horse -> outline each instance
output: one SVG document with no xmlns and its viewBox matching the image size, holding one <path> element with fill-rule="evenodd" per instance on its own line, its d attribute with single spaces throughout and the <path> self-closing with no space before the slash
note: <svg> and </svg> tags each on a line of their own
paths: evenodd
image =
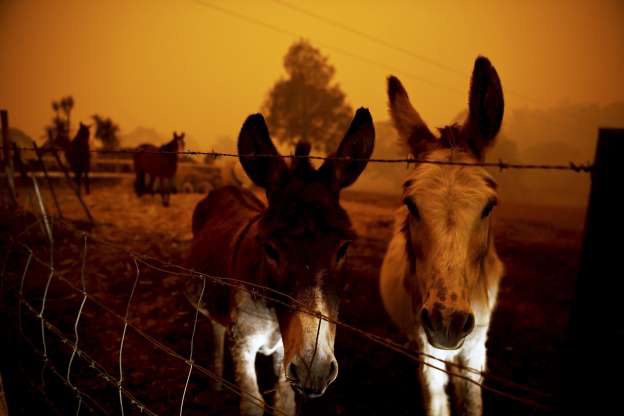
<svg viewBox="0 0 624 416">
<path fill-rule="evenodd" d="M 236 381 L 242 392 L 240 411 L 242 415 L 262 415 L 264 403 L 258 387 L 255 365 L 256 354 L 272 355 L 277 381 L 274 403 L 280 414 L 292 415 L 296 411 L 294 390 L 305 397 L 312 398 L 321 396 L 338 375 L 338 364 L 334 354 L 335 324 L 320 318 L 317 313 L 336 320 L 341 296 L 346 282 L 343 269 L 348 248 L 356 236 L 348 214 L 340 205 L 340 191 L 355 182 L 364 169 L 373 150 L 375 131 L 368 109 L 360 108 L 356 113 L 333 158 L 328 159 L 316 170 L 309 161 L 310 144 L 306 142 L 299 142 L 290 166 L 281 158 L 272 141 L 262 114 L 250 115 L 243 124 L 238 140 L 238 150 L 243 168 L 248 177 L 266 193 L 267 205 L 250 190 L 230 185 L 212 190 L 194 209 L 192 225 L 193 239 L 188 262 L 190 268 L 199 272 L 241 281 L 245 284 L 265 287 L 266 293 L 279 301 L 256 295 L 240 287 L 213 284 L 201 294 L 199 279 L 188 279 L 187 297 L 197 310 L 211 319 L 214 337 L 212 367 L 215 374 L 222 378 L 225 333 L 229 332 Z"/>
<path fill-rule="evenodd" d="M 445 361 L 447 370 L 481 384 L 486 364 L 486 341 L 488 329 L 497 298 L 499 283 L 504 273 L 504 267 L 495 250 L 492 229 L 492 212 L 497 203 L 497 183 L 483 167 L 464 165 L 441 165 L 436 163 L 454 162 L 472 164 L 483 160 L 485 151 L 494 143 L 502 122 L 504 107 L 502 88 L 497 72 L 487 58 L 479 56 L 474 63 L 469 95 L 469 110 L 467 119 L 462 125 L 454 124 L 439 129 L 439 138 L 432 133 L 412 105 L 404 87 L 396 77 L 390 76 L 387 83 L 390 115 L 400 138 L 415 159 L 433 163 L 418 163 L 402 185 L 402 205 L 396 213 L 393 236 L 386 252 L 380 273 L 380 293 L 386 310 L 399 329 L 424 353 L 420 376 L 426 410 L 429 416 L 450 415 L 450 402 L 444 390 L 449 378 L 448 374 L 430 366 L 445 367 L 437 359 Z M 482 415 L 482 400 L 480 387 L 460 377 L 450 377 L 455 389 L 459 414 Z M 478 375 L 467 368 L 479 370 Z"/>
<path fill-rule="evenodd" d="M 143 144 L 137 147 L 137 151 L 134 155 L 134 166 L 136 177 L 134 186 L 136 194 L 140 197 L 148 190 L 153 194 L 153 188 L 154 182 L 158 177 L 159 181 L 159 187 L 162 199 L 163 206 L 169 206 L 169 202 L 173 179 L 177 170 L 178 152 L 183 151 L 185 133 L 178 134 L 174 131 L 173 139 L 169 142 L 159 147 L 149 144 Z M 149 183 L 146 187 L 145 174 L 149 175 Z"/>
<path fill-rule="evenodd" d="M 89 135 L 90 137 L 89 126 L 82 123 L 81 122 L 78 131 L 73 140 L 69 141 L 67 138 L 60 144 L 63 148 L 65 157 L 74 176 L 76 182 L 78 194 L 80 194 L 81 182 L 81 178 L 84 174 L 84 183 L 86 194 L 90 194 L 90 183 L 89 176 L 91 155 L 90 154 Z"/>
</svg>

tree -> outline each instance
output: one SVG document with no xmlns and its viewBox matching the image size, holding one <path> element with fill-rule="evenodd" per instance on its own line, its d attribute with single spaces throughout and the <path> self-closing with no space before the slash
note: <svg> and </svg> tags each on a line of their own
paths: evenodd
<svg viewBox="0 0 624 416">
<path fill-rule="evenodd" d="M 70 116 L 74 106 L 74 100 L 72 96 L 66 96 L 57 101 L 52 101 L 52 108 L 55 114 L 52 120 L 52 123 L 44 128 L 46 141 L 44 144 L 44 148 L 64 145 L 69 141 L 70 131 Z M 61 110 L 64 114 L 64 118 L 61 112 Z"/>
<path fill-rule="evenodd" d="M 294 146 L 299 140 L 308 141 L 315 149 L 327 152 L 334 151 L 347 129 L 352 116 L 352 109 L 345 99 L 345 95 L 337 83 L 331 83 L 336 69 L 328 63 L 328 58 L 306 40 L 301 40 L 291 45 L 284 58 L 284 67 L 288 76 L 277 81 L 268 94 L 263 105 L 263 111 L 267 116 L 266 120 L 272 134 L 279 142 Z"/>
<path fill-rule="evenodd" d="M 113 150 L 118 148 L 120 143 L 117 133 L 119 132 L 119 126 L 113 122 L 110 118 L 104 118 L 98 115 L 99 114 L 94 114 L 92 117 L 96 125 L 94 137 L 102 142 L 102 149 L 109 150 Z"/>
<path fill-rule="evenodd" d="M 65 96 L 67 97 L 63 97 L 60 101 L 60 109 L 64 112 L 67 124 L 67 130 L 68 132 L 72 129 L 71 128 L 70 116 L 74 106 L 74 100 L 72 96 Z"/>
</svg>

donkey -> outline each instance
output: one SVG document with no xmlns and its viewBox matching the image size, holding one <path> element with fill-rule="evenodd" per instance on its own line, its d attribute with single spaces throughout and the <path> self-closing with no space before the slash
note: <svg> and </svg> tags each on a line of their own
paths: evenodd
<svg viewBox="0 0 624 416">
<path fill-rule="evenodd" d="M 65 158 L 74 174 L 75 179 L 78 191 L 80 194 L 81 181 L 81 177 L 84 176 L 84 182 L 86 194 L 90 194 L 90 182 L 89 178 L 90 164 L 90 153 L 89 136 L 90 136 L 89 127 L 91 126 L 80 123 L 80 125 L 77 133 L 73 140 L 69 141 L 66 136 L 65 141 L 61 144 L 64 149 Z"/>
<path fill-rule="evenodd" d="M 192 227 L 194 235 L 188 265 L 197 271 L 238 280 L 266 288 L 264 294 L 278 300 L 252 294 L 243 289 L 214 284 L 207 288 L 199 306 L 199 311 L 210 318 L 214 329 L 214 372 L 222 377 L 224 334 L 229 330 L 236 381 L 243 393 L 239 409 L 243 415 L 262 415 L 264 403 L 257 384 L 257 374 L 254 366 L 256 354 L 273 355 L 274 368 L 278 379 L 274 405 L 283 414 L 295 414 L 295 401 L 293 388 L 302 395 L 312 398 L 321 396 L 338 375 L 338 364 L 334 354 L 335 325 L 314 315 L 319 313 L 336 320 L 340 300 L 345 281 L 342 271 L 348 247 L 355 237 L 348 213 L 339 205 L 340 190 L 355 182 L 366 166 L 374 146 L 374 127 L 369 111 L 360 107 L 333 158 L 327 160 L 316 170 L 309 161 L 310 145 L 304 141 L 298 144 L 290 167 L 283 160 L 273 144 L 263 117 L 259 114 L 249 116 L 243 125 L 238 140 L 238 150 L 243 168 L 251 180 L 265 191 L 268 205 L 263 204 L 249 189 L 227 186 L 212 191 L 195 208 Z M 193 305 L 198 305 L 199 292 L 196 279 L 190 279 L 187 295 Z"/>
<path fill-rule="evenodd" d="M 425 353 L 421 374 L 424 400 L 429 415 L 450 415 L 450 407 L 445 387 L 449 379 L 448 374 L 426 365 L 445 366 L 433 357 L 463 366 L 447 366 L 450 371 L 481 383 L 481 376 L 467 370 L 468 367 L 482 371 L 486 368 L 486 337 L 504 268 L 495 250 L 492 232 L 492 212 L 497 202 L 496 183 L 487 171 L 477 166 L 440 165 L 421 163 L 416 166 L 402 186 L 403 206 L 396 212 L 394 233 L 383 262 L 380 278 L 380 290 L 385 309 L 402 332 Z M 439 129 L 440 137 L 434 136 L 413 107 L 402 84 L 394 75 L 387 79 L 390 115 L 401 139 L 416 159 L 443 162 L 475 163 L 483 160 L 485 150 L 492 145 L 501 125 L 504 107 L 502 88 L 496 71 L 487 58 L 479 56 L 475 61 L 469 93 L 469 114 L 462 126 L 455 124 Z M 457 408 L 460 414 L 478 415 L 482 413 L 481 391 L 477 385 L 456 377 L 451 379 L 458 397 Z"/>
<path fill-rule="evenodd" d="M 137 148 L 138 152 L 134 154 L 134 165 L 136 177 L 135 182 L 135 192 L 140 198 L 148 189 L 153 195 L 153 186 L 156 179 L 159 178 L 159 187 L 163 206 L 169 206 L 171 189 L 175 186 L 172 182 L 177 169 L 178 155 L 177 153 L 184 150 L 184 141 L 185 133 L 178 134 L 174 131 L 173 139 L 169 142 L 159 147 L 149 144 L 142 144 Z M 145 174 L 149 175 L 149 183 L 146 188 Z"/>
</svg>

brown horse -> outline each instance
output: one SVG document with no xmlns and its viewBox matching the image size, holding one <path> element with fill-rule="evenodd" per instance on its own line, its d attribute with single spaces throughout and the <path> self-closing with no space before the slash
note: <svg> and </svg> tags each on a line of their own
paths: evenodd
<svg viewBox="0 0 624 416">
<path fill-rule="evenodd" d="M 137 148 L 138 152 L 134 156 L 134 166 L 136 175 L 135 186 L 135 191 L 140 198 L 148 189 L 153 194 L 153 186 L 156 179 L 159 178 L 159 186 L 163 205 L 168 207 L 171 190 L 173 186 L 171 183 L 175 175 L 177 169 L 178 153 L 184 150 L 184 133 L 178 134 L 174 131 L 173 139 L 169 142 L 159 147 L 149 144 L 142 144 Z M 149 175 L 149 183 L 146 188 L 145 178 L 145 174 Z"/>
<path fill-rule="evenodd" d="M 64 149 L 64 155 L 74 176 L 79 194 L 80 193 L 81 181 L 81 177 L 84 176 L 84 183 L 87 195 L 90 193 L 90 183 L 89 179 L 90 163 L 89 126 L 82 123 L 80 123 L 79 129 L 73 140 L 69 141 L 65 138 L 65 143 L 60 143 Z"/>
<path fill-rule="evenodd" d="M 294 393 L 287 381 L 300 393 L 308 397 L 320 397 L 338 375 L 338 365 L 333 353 L 336 326 L 309 313 L 320 313 L 333 319 L 337 317 L 340 297 L 345 283 L 342 269 L 349 244 L 356 237 L 348 215 L 339 203 L 340 190 L 354 183 L 366 166 L 374 145 L 374 127 L 368 110 L 360 108 L 335 154 L 344 160 L 327 160 L 318 170 L 312 166 L 308 157 L 310 146 L 303 142 L 298 144 L 293 162 L 288 166 L 274 147 L 263 117 L 259 114 L 248 116 L 238 138 L 238 148 L 244 170 L 252 181 L 266 191 L 268 207 L 247 189 L 229 186 L 214 190 L 195 208 L 192 225 L 194 236 L 188 266 L 204 273 L 238 279 L 248 283 L 267 287 L 284 295 L 269 291 L 265 294 L 279 297 L 285 303 L 273 302 L 242 289 L 214 284 L 205 289 L 198 310 L 211 319 L 215 336 L 213 363 L 215 373 L 221 376 L 223 369 L 223 345 L 226 328 L 230 331 L 236 380 L 244 395 L 241 404 L 241 415 L 262 415 L 264 402 L 258 388 L 255 364 L 256 354 L 273 355 L 274 367 L 278 378 L 275 405 L 282 413 L 293 414 L 295 410 Z M 200 292 L 195 278 L 188 285 L 188 298 L 196 307 Z M 274 157 L 253 157 L 253 155 L 268 155 Z"/>
</svg>

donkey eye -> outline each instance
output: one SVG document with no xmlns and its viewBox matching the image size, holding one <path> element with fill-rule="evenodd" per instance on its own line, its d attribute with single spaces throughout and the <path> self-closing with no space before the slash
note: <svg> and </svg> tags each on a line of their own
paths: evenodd
<svg viewBox="0 0 624 416">
<path fill-rule="evenodd" d="M 346 255 L 350 242 L 344 242 L 339 248 L 336 257 L 337 257 L 337 261 L 340 261 Z"/>
<path fill-rule="evenodd" d="M 495 199 L 490 199 L 484 208 L 481 215 L 481 218 L 484 219 L 489 216 L 493 209 L 497 204 L 497 200 Z"/>
<path fill-rule="evenodd" d="M 415 219 L 419 220 L 420 218 L 420 214 L 416 205 L 410 198 L 405 198 L 403 202 L 407 207 L 408 208 L 410 213 Z"/>
<path fill-rule="evenodd" d="M 263 246 L 265 253 L 268 258 L 276 263 L 280 262 L 279 261 L 279 254 L 276 248 L 269 243 L 264 243 Z"/>
</svg>

